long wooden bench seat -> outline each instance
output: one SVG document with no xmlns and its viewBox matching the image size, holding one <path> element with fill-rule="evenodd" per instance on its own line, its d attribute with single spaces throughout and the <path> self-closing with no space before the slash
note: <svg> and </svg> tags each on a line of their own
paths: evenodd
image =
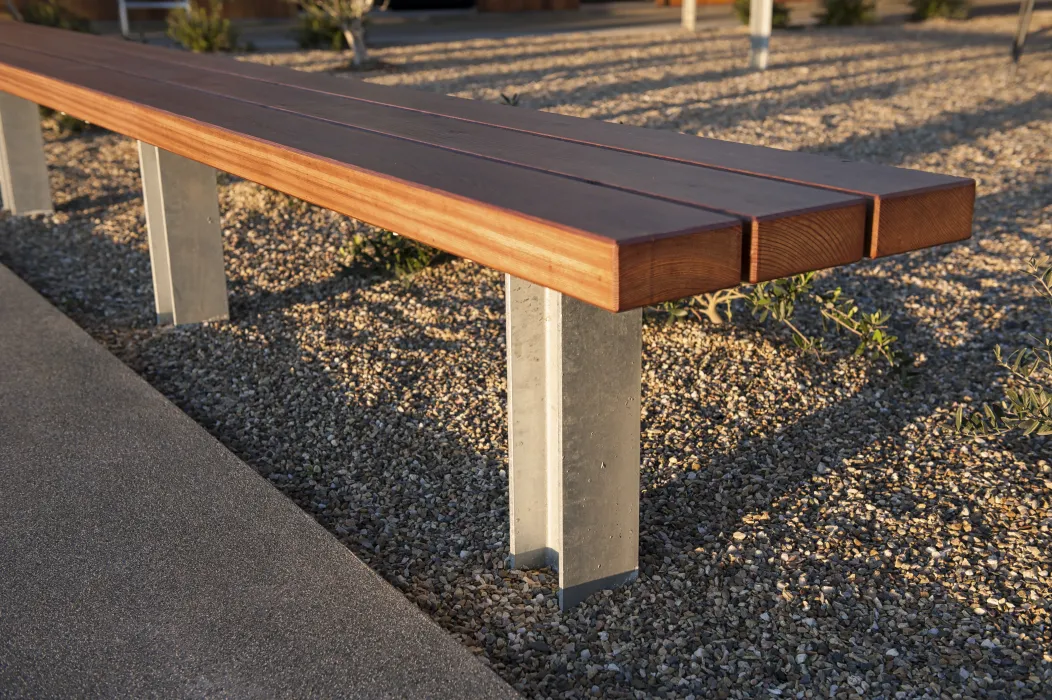
<svg viewBox="0 0 1052 700">
<path fill-rule="evenodd" d="M 970 235 L 975 188 L 973 180 L 579 119 L 262 65 L 10 23 L 0 29 L 0 133 L 11 175 L 3 177 L 6 206 L 16 212 L 50 207 L 38 133 L 29 134 L 31 102 L 52 107 L 139 140 L 159 319 L 182 324 L 227 316 L 213 167 L 218 168 L 470 259 L 507 273 L 512 554 L 519 565 L 557 565 L 567 605 L 594 590 L 630 578 L 636 570 L 639 444 L 640 307 L 705 292 L 964 239 Z"/>
</svg>

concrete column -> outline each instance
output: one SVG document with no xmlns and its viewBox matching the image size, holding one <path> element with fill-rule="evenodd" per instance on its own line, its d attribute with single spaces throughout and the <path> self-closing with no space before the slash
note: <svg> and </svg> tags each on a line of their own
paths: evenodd
<svg viewBox="0 0 1052 700">
<path fill-rule="evenodd" d="M 772 30 L 773 0 L 750 0 L 750 67 L 754 69 L 765 70 L 768 62 L 770 36 Z"/>
<path fill-rule="evenodd" d="M 692 32 L 696 31 L 697 7 L 697 0 L 682 0 L 681 7 L 681 17 L 682 27 L 686 30 Z"/>
<path fill-rule="evenodd" d="M 157 315 L 159 324 L 184 324 L 229 318 L 223 259 L 222 238 L 214 169 L 140 141 L 139 150 Z"/>
<path fill-rule="evenodd" d="M 592 593 L 634 580 L 638 570 L 641 354 L 641 310 L 614 314 L 553 291 L 509 276 L 506 280 L 510 475 L 511 551 L 514 566 L 524 569 L 547 565 L 558 570 L 560 607 L 571 608 Z"/>
<path fill-rule="evenodd" d="M 49 213 L 53 211 L 38 106 L 34 103 L 4 92 L 0 92 L 0 192 L 4 208 L 14 214 Z"/>
</svg>

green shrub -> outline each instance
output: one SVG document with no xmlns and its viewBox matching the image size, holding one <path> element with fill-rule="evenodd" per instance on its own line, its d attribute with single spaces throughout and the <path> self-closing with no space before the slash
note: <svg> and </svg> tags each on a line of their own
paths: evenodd
<svg viewBox="0 0 1052 700">
<path fill-rule="evenodd" d="M 1018 430 L 1025 434 L 1052 435 L 1052 338 L 1046 337 L 1041 339 L 1031 336 L 1027 346 L 1016 350 L 1005 357 L 999 344 L 995 349 L 996 364 L 1008 374 L 1008 384 L 1001 402 L 994 405 L 986 404 L 966 417 L 962 407 L 957 409 L 955 422 L 958 433 L 974 437 L 990 437 Z M 1032 258 L 1028 263 L 1028 271 L 1039 294 L 1052 302 L 1052 260 Z"/>
<path fill-rule="evenodd" d="M 342 51 L 350 48 L 339 24 L 330 16 L 318 13 L 302 13 L 299 19 L 299 24 L 295 32 L 296 41 L 301 49 L 324 49 L 336 51 Z"/>
<path fill-rule="evenodd" d="M 778 29 L 784 29 L 790 27 L 790 12 L 788 7 L 783 3 L 777 1 L 773 3 L 772 22 L 772 27 Z M 750 0 L 735 0 L 734 5 L 734 9 L 738 18 L 743 25 L 748 25 L 750 20 L 751 6 Z"/>
<path fill-rule="evenodd" d="M 970 11 L 970 4 L 968 0 L 910 0 L 910 5 L 913 10 L 911 21 L 922 21 L 935 18 L 962 19 L 967 19 Z"/>
<path fill-rule="evenodd" d="M 72 12 L 60 4 L 59 0 L 34 0 L 21 11 L 22 20 L 27 23 L 73 31 L 90 32 L 90 22 Z"/>
<path fill-rule="evenodd" d="M 378 234 L 369 236 L 356 234 L 350 243 L 340 251 L 340 255 L 352 265 L 356 265 L 371 271 L 403 278 L 408 278 L 427 267 L 432 266 L 449 259 L 449 255 L 439 250 L 386 230 L 380 230 Z"/>
<path fill-rule="evenodd" d="M 819 24 L 830 26 L 845 26 L 870 24 L 876 21 L 876 9 L 874 0 L 822 0 L 823 12 L 817 16 Z"/>
<path fill-rule="evenodd" d="M 222 17 L 222 0 L 209 0 L 208 7 L 193 5 L 189 11 L 182 8 L 172 10 L 167 17 L 168 28 L 167 33 L 169 37 L 190 51 L 201 52 L 234 51 L 237 47 L 237 34 L 230 21 Z"/>
<path fill-rule="evenodd" d="M 40 112 L 42 119 L 47 120 L 45 126 L 59 135 L 64 136 L 76 135 L 94 128 L 91 123 L 81 120 L 66 113 L 57 111 L 46 107 L 40 106 Z"/>
<path fill-rule="evenodd" d="M 884 311 L 862 312 L 853 299 L 844 297 L 840 287 L 824 292 L 815 288 L 815 273 L 811 272 L 769 282 L 718 291 L 663 304 L 656 309 L 672 322 L 689 318 L 705 319 L 718 326 L 733 319 L 733 305 L 737 302 L 744 302 L 755 318 L 761 322 L 770 320 L 780 323 L 790 330 L 794 344 L 804 352 L 820 357 L 830 353 L 823 336 L 808 334 L 794 318 L 797 307 L 807 306 L 817 315 L 823 330 L 831 330 L 838 334 L 847 333 L 855 342 L 854 355 L 884 358 L 893 368 L 906 369 L 911 360 L 897 345 L 898 338 L 890 333 L 887 325 L 891 315 Z"/>
</svg>

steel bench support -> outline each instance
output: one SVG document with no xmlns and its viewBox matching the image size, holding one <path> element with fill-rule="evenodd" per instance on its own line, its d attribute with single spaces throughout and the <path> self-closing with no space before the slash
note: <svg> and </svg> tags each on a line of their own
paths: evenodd
<svg viewBox="0 0 1052 700">
<path fill-rule="evenodd" d="M 158 322 L 162 324 L 183 324 L 225 319 L 229 316 L 215 169 L 148 144 L 138 142 Z"/>
<path fill-rule="evenodd" d="M 519 568 L 551 567 L 558 570 L 560 607 L 567 610 L 595 591 L 633 581 L 638 571 L 641 358 L 641 310 L 615 314 L 529 282 L 506 276 L 511 548 L 513 565 Z"/>
<path fill-rule="evenodd" d="M 51 213 L 53 209 L 43 144 L 39 107 L 34 103 L 0 91 L 0 195 L 3 201 L 3 207 L 14 214 Z"/>
</svg>

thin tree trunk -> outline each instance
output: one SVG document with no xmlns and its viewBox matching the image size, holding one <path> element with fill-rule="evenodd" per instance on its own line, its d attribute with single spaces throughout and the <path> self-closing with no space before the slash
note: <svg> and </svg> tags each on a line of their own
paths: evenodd
<svg viewBox="0 0 1052 700">
<path fill-rule="evenodd" d="M 12 0 L 7 0 L 6 4 L 9 12 L 16 21 L 22 22 L 25 20 Z"/>
<path fill-rule="evenodd" d="M 352 51 L 352 62 L 354 66 L 359 67 L 363 66 L 368 60 L 367 49 L 364 37 L 364 29 L 363 24 L 360 18 L 351 19 L 351 26 L 344 25 L 343 30 L 344 35 Z"/>
</svg>

